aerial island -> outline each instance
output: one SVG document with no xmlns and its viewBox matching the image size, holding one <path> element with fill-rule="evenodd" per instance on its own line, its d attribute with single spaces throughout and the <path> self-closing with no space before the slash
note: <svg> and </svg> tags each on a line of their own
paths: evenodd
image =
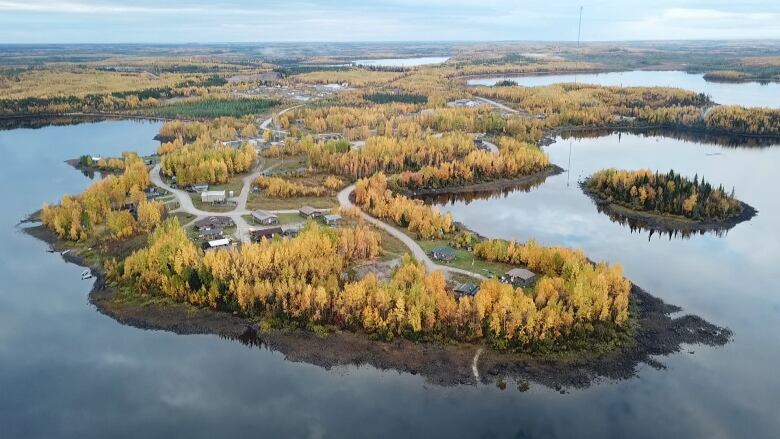
<svg viewBox="0 0 780 439">
<path fill-rule="evenodd" d="M 684 231 L 728 229 L 755 216 L 757 212 L 754 208 L 735 198 L 733 189 L 729 195 L 722 186 L 715 188 L 697 175 L 691 180 L 676 173 L 672 170 L 665 174 L 660 174 L 647 169 L 635 171 L 607 169 L 597 172 L 585 179 L 581 184 L 582 188 L 600 207 L 610 213 L 644 221 L 646 225 L 662 231 L 675 230 Z"/>
<path fill-rule="evenodd" d="M 631 375 L 636 363 L 679 348 L 680 343 L 724 344 L 731 333 L 694 317 L 671 318 L 675 310 L 630 282 L 618 261 L 593 261 L 579 249 L 484 237 L 418 198 L 423 195 L 499 190 L 519 184 L 540 184 L 563 169 L 551 161 L 543 147 L 563 132 L 599 129 L 642 130 L 654 128 L 753 137 L 780 135 L 780 111 L 769 109 L 718 105 L 702 94 L 667 87 L 616 87 L 581 84 L 523 87 L 508 79 L 493 86 L 467 85 L 467 79 L 486 75 L 609 70 L 611 66 L 571 61 L 476 62 L 472 54 L 440 65 L 401 68 L 244 66 L 242 72 L 169 74 L 154 90 L 117 92 L 127 84 L 116 83 L 102 95 L 84 94 L 68 99 L 41 97 L 3 101 L 0 110 L 44 114 L 61 112 L 163 119 L 157 152 L 144 157 L 130 150 L 120 157 L 83 156 L 69 161 L 74 167 L 102 175 L 80 194 L 68 195 L 32 216 L 42 225 L 27 229 L 98 278 L 91 299 L 101 311 L 131 325 L 188 333 L 211 333 L 271 345 L 305 361 L 335 364 L 366 361 L 385 367 L 422 370 L 447 382 L 434 363 L 411 365 L 412 352 L 437 356 L 444 365 L 480 357 L 497 371 L 534 367 L 552 381 L 551 363 L 576 386 L 583 368 L 613 376 Z M 653 218 L 669 227 L 732 226 L 755 215 L 755 210 L 720 187 L 676 174 L 608 169 L 587 177 L 581 187 L 600 204 L 624 214 Z"/>
</svg>

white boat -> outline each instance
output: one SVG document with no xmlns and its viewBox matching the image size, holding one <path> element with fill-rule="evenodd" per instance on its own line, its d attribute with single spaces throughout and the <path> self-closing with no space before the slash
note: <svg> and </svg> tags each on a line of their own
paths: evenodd
<svg viewBox="0 0 780 439">
<path fill-rule="evenodd" d="M 91 270 L 87 269 L 81 273 L 81 279 L 84 280 L 92 278 L 93 276 L 91 272 Z"/>
</svg>

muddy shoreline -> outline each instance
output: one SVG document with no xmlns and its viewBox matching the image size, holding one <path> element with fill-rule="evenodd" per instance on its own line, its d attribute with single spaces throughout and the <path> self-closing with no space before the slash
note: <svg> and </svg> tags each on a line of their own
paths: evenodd
<svg viewBox="0 0 780 439">
<path fill-rule="evenodd" d="M 337 330 L 324 337 L 303 329 L 260 331 L 251 319 L 180 303 L 128 303 L 118 299 L 119 291 L 106 287 L 101 267 L 91 266 L 73 251 L 62 256 L 66 261 L 89 268 L 96 278 L 88 300 L 100 312 L 123 324 L 144 330 L 162 330 L 180 334 L 212 334 L 250 346 L 280 352 L 289 361 L 306 363 L 326 368 L 369 365 L 381 370 L 393 370 L 422 376 L 427 382 L 442 386 L 485 384 L 503 385 L 508 379 L 518 383 L 518 390 L 527 390 L 529 383 L 535 383 L 563 392 L 568 388 L 584 388 L 603 380 L 620 380 L 635 377 L 641 363 L 663 369 L 663 364 L 653 357 L 679 352 L 684 345 L 701 344 L 708 346 L 723 346 L 733 337 L 731 331 L 711 324 L 698 317 L 689 315 L 673 317 L 681 309 L 667 304 L 632 283 L 631 294 L 631 329 L 620 336 L 611 348 L 592 352 L 579 350 L 547 355 L 495 351 L 484 345 L 463 343 L 415 342 L 400 338 L 390 342 L 373 340 L 365 334 Z M 60 252 L 68 248 L 50 230 L 38 225 L 22 228 L 24 232 L 49 244 L 52 250 Z M 33 217 L 23 222 L 34 222 Z M 478 374 L 474 375 L 474 363 Z"/>
<path fill-rule="evenodd" d="M 739 201 L 742 207 L 742 212 L 738 215 L 722 220 L 695 220 L 679 217 L 660 215 L 650 212 L 639 211 L 614 203 L 602 198 L 597 194 L 586 187 L 586 182 L 585 181 L 578 183 L 582 190 L 594 203 L 599 211 L 607 214 L 618 219 L 632 220 L 637 222 L 639 226 L 648 230 L 665 233 L 676 232 L 688 233 L 701 232 L 715 232 L 728 230 L 743 222 L 748 221 L 757 215 L 758 211 L 747 203 Z"/>
<path fill-rule="evenodd" d="M 500 179 L 487 182 L 451 187 L 445 187 L 433 189 L 423 189 L 412 191 L 404 191 L 398 192 L 409 197 L 422 197 L 435 195 L 458 194 L 489 191 L 500 191 L 518 186 L 521 186 L 543 182 L 546 178 L 563 173 L 564 169 L 552 163 L 548 168 L 543 171 L 521 177 L 510 179 Z"/>
</svg>

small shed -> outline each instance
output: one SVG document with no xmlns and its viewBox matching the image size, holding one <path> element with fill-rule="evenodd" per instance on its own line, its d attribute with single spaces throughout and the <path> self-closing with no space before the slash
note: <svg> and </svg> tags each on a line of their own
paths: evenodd
<svg viewBox="0 0 780 439">
<path fill-rule="evenodd" d="M 253 230 L 249 231 L 252 242 L 258 242 L 264 238 L 267 239 L 271 239 L 275 237 L 283 234 L 282 228 L 278 226 L 272 227 Z"/>
<path fill-rule="evenodd" d="M 510 283 L 514 285 L 527 287 L 531 285 L 536 281 L 537 275 L 531 271 L 527 269 L 523 268 L 516 268 L 509 271 L 501 277 L 501 281 L 506 283 Z"/>
<path fill-rule="evenodd" d="M 277 215 L 266 211 L 258 210 L 252 212 L 252 216 L 254 223 L 259 224 L 264 224 L 268 225 L 273 224 L 278 224 L 278 219 Z"/>
<path fill-rule="evenodd" d="M 226 200 L 226 193 L 223 189 L 222 191 L 207 191 L 201 192 L 201 201 L 205 203 L 224 203 Z"/>
<path fill-rule="evenodd" d="M 207 192 L 210 185 L 206 184 L 193 184 L 191 187 L 193 192 L 198 193 Z"/>
<path fill-rule="evenodd" d="M 455 294 L 463 296 L 474 296 L 479 290 L 479 286 L 475 284 L 467 282 L 468 283 L 463 283 L 457 286 L 454 290 Z"/>
<path fill-rule="evenodd" d="M 444 247 L 439 247 L 432 249 L 431 254 L 433 259 L 441 261 L 450 262 L 455 259 L 455 252 L 451 247 L 442 246 Z"/>
<path fill-rule="evenodd" d="M 335 214 L 328 214 L 323 216 L 324 223 L 329 226 L 337 226 L 341 223 L 342 219 L 341 215 Z"/>
<path fill-rule="evenodd" d="M 299 232 L 303 229 L 304 225 L 301 223 L 298 223 L 294 224 L 289 224 L 281 226 L 283 236 L 297 236 Z"/>
<path fill-rule="evenodd" d="M 304 217 L 308 219 L 321 217 L 322 216 L 322 212 L 321 211 L 310 206 L 304 206 L 299 209 L 299 214 Z"/>
</svg>

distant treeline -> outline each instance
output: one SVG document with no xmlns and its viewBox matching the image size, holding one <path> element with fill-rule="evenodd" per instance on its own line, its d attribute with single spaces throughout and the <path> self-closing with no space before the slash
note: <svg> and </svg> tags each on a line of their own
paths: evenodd
<svg viewBox="0 0 780 439">
<path fill-rule="evenodd" d="M 177 84 L 173 87 L 158 87 L 139 90 L 123 91 L 104 94 L 90 94 L 83 96 L 72 96 L 30 97 L 18 99 L 0 99 L 0 115 L 33 114 L 48 113 L 55 114 L 72 112 L 109 111 L 118 111 L 134 109 L 141 107 L 149 107 L 157 105 L 157 100 L 191 95 L 191 89 L 219 86 L 226 84 L 226 80 L 218 76 L 211 76 L 198 80 L 188 80 Z"/>
<path fill-rule="evenodd" d="M 177 117 L 188 118 L 213 118 L 226 116 L 231 117 L 239 117 L 250 114 L 257 114 L 266 112 L 271 108 L 281 103 L 277 100 L 261 99 L 232 99 L 208 98 L 194 101 L 185 101 L 149 109 L 150 113 L 162 117 L 173 118 Z"/>
<path fill-rule="evenodd" d="M 365 95 L 363 99 L 379 104 L 394 103 L 423 104 L 427 103 L 427 97 L 423 95 L 400 93 L 375 93 L 373 94 Z"/>
</svg>

